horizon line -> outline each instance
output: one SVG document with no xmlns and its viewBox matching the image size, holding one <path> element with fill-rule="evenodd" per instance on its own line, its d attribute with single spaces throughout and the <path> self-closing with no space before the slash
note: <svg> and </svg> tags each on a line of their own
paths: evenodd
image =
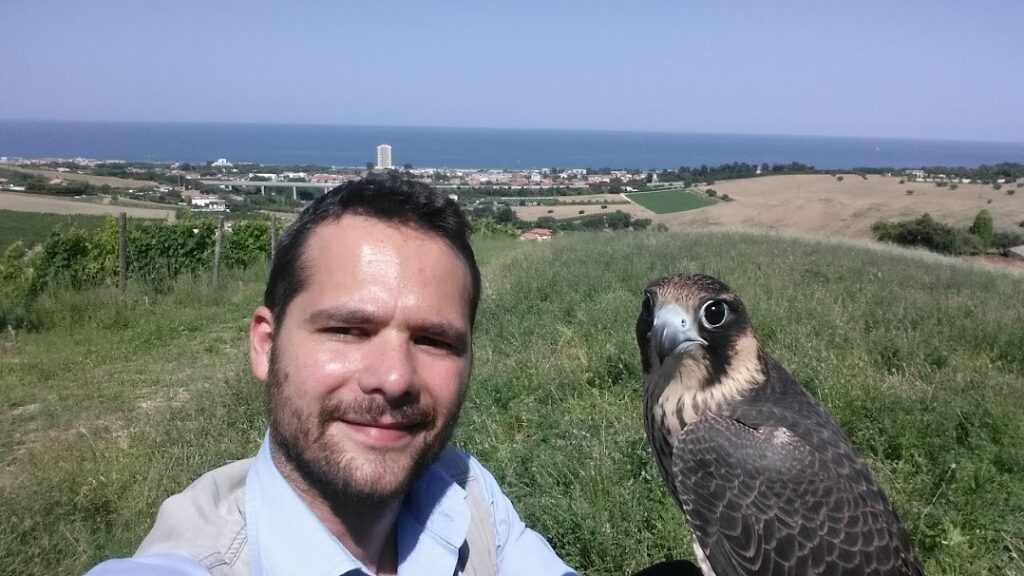
<svg viewBox="0 0 1024 576">
<path fill-rule="evenodd" d="M 98 119 L 9 118 L 0 118 L 0 122 L 123 124 L 144 124 L 244 126 L 313 127 L 397 129 L 499 131 L 626 134 L 728 136 L 775 138 L 827 138 L 857 140 L 936 142 L 1024 145 L 1024 141 L 963 139 L 931 137 L 837 135 L 823 134 L 795 134 L 744 132 L 718 132 L 696 131 L 589 128 L 554 128 L 520 127 L 416 125 L 363 124 L 347 123 L 277 122 L 186 120 L 122 120 Z"/>
</svg>

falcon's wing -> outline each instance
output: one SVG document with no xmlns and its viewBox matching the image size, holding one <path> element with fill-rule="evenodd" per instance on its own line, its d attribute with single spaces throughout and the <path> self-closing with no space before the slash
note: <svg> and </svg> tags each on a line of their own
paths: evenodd
<svg viewBox="0 0 1024 576">
<path fill-rule="evenodd" d="M 697 541 L 718 576 L 778 575 L 785 574 L 842 574 L 915 575 L 921 573 L 896 517 L 878 497 L 845 481 L 827 462 L 785 428 L 753 429 L 731 420 L 708 414 L 679 433 L 674 447 L 673 468 L 676 493 L 692 526 Z"/>
</svg>

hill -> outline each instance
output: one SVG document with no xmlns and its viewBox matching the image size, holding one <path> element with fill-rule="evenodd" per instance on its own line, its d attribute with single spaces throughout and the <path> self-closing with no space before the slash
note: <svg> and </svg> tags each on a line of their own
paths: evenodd
<svg viewBox="0 0 1024 576">
<path fill-rule="evenodd" d="M 899 220 L 914 218 L 928 212 L 936 220 L 961 227 L 968 227 L 979 210 L 986 208 L 992 212 L 997 228 L 1016 229 L 1019 222 L 1024 221 L 1024 191 L 1018 191 L 1013 183 L 996 190 L 990 185 L 962 184 L 955 190 L 922 182 L 901 182 L 901 177 L 868 175 L 866 179 L 848 174 L 841 180 L 828 175 L 786 175 L 722 181 L 710 185 L 719 195 L 728 194 L 735 202 L 719 203 L 704 209 L 652 217 L 655 223 L 665 223 L 670 229 L 691 230 L 695 227 L 782 231 L 828 237 L 871 238 L 871 223 L 880 219 Z"/>
<path fill-rule="evenodd" d="M 687 234 L 601 233 L 566 236 L 545 244 L 477 239 L 486 286 L 477 324 L 474 380 L 455 440 L 490 468 L 528 523 L 544 533 L 569 563 L 589 574 L 624 574 L 667 557 L 692 557 L 688 531 L 662 484 L 644 439 L 641 415 L 640 364 L 632 332 L 642 288 L 651 278 L 683 270 L 702 270 L 728 281 L 746 301 L 762 343 L 833 412 L 867 460 L 907 524 L 928 574 L 1024 574 L 1024 442 L 1019 406 L 1024 405 L 1024 277 L 917 252 L 757 234 L 715 233 Z M 159 295 L 132 288 L 125 297 L 105 289 L 48 295 L 38 302 L 41 331 L 0 335 L 0 523 L 0 572 L 27 574 L 80 573 L 103 557 L 130 554 L 151 524 L 158 504 L 204 471 L 227 460 L 250 456 L 261 439 L 264 426 L 261 387 L 248 376 L 244 338 L 249 313 L 259 300 L 265 269 L 227 275 L 220 293 L 211 292 L 204 279 L 182 279 L 172 291 Z"/>
</svg>

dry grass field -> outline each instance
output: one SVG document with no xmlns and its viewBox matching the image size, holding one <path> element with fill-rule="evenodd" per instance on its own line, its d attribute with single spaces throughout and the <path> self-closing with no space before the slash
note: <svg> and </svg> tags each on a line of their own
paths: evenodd
<svg viewBox="0 0 1024 576">
<path fill-rule="evenodd" d="M 6 192 L 0 192 L 0 209 L 24 212 L 36 212 L 58 214 L 114 215 L 123 212 L 134 218 L 175 220 L 175 210 L 147 208 L 96 203 L 88 200 L 77 200 L 61 197 L 38 194 Z"/>
<path fill-rule="evenodd" d="M 10 166 L 5 166 L 6 168 L 26 173 L 42 176 L 50 179 L 57 178 L 68 180 L 83 181 L 96 186 L 108 185 L 114 188 L 155 188 L 160 185 L 156 181 L 127 179 L 111 177 L 87 175 L 69 172 L 60 172 L 56 170 L 40 169 L 34 169 Z"/>
<path fill-rule="evenodd" d="M 650 218 L 655 214 L 647 209 L 634 203 L 627 204 L 608 204 L 606 209 L 601 209 L 602 204 L 574 205 L 560 205 L 513 207 L 518 217 L 524 220 L 535 220 L 540 217 L 547 216 L 558 218 L 567 218 L 579 216 L 580 209 L 584 211 L 584 215 L 615 212 L 616 210 L 628 213 L 637 218 Z M 606 200 L 621 201 L 622 197 L 618 195 L 595 195 L 595 197 Z M 586 197 L 573 197 L 577 199 Z"/>
<path fill-rule="evenodd" d="M 561 218 L 577 216 L 581 208 L 587 214 L 618 210 L 627 212 L 637 218 L 650 218 L 656 223 L 665 223 L 670 229 L 683 231 L 695 228 L 714 228 L 777 231 L 816 236 L 856 238 L 871 238 L 871 223 L 881 219 L 897 220 L 915 218 L 927 212 L 938 221 L 959 226 L 969 226 L 978 211 L 986 207 L 992 214 L 997 228 L 1016 229 L 1024 219 L 1024 189 L 1017 189 L 1015 184 L 1007 184 L 997 191 L 991 185 L 961 184 L 955 191 L 932 183 L 912 182 L 899 183 L 901 178 L 869 175 L 866 180 L 857 175 L 845 174 L 842 181 L 828 175 L 783 175 L 717 182 L 711 186 L 719 195 L 728 194 L 735 202 L 720 202 L 708 207 L 677 213 L 658 215 L 638 205 L 609 205 L 606 211 L 597 206 L 552 206 L 514 207 L 521 219 L 534 220 L 542 216 Z M 620 198 L 620 196 L 594 195 L 580 198 Z"/>
<path fill-rule="evenodd" d="M 911 182 L 899 183 L 900 177 L 868 176 L 867 180 L 855 175 L 845 175 L 842 181 L 827 175 L 786 175 L 717 182 L 711 188 L 735 198 L 736 202 L 720 203 L 701 209 L 666 215 L 646 214 L 656 222 L 665 223 L 670 229 L 683 230 L 699 227 L 784 231 L 820 236 L 835 236 L 853 238 L 870 238 L 870 224 L 880 219 L 898 220 L 917 217 L 926 212 L 939 221 L 958 226 L 969 226 L 978 211 L 987 208 L 992 214 L 996 228 L 1015 229 L 1024 218 L 1024 189 L 1018 191 L 1012 183 L 996 191 L 989 185 L 965 184 L 954 190 L 931 183 Z"/>
</svg>

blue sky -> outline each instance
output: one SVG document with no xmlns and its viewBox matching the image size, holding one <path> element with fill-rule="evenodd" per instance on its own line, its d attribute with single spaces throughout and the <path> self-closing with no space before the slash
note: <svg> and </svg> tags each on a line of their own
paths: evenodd
<svg viewBox="0 0 1024 576">
<path fill-rule="evenodd" d="M 1024 2 L 1017 0 L 972 2 L 864 1 L 715 2 L 635 1 L 329 1 L 265 2 L 4 0 L 0 5 L 0 118 L 178 121 L 489 127 L 895 137 L 1024 142 L 1024 45 L 1018 33 L 1024 18 Z"/>
</svg>

